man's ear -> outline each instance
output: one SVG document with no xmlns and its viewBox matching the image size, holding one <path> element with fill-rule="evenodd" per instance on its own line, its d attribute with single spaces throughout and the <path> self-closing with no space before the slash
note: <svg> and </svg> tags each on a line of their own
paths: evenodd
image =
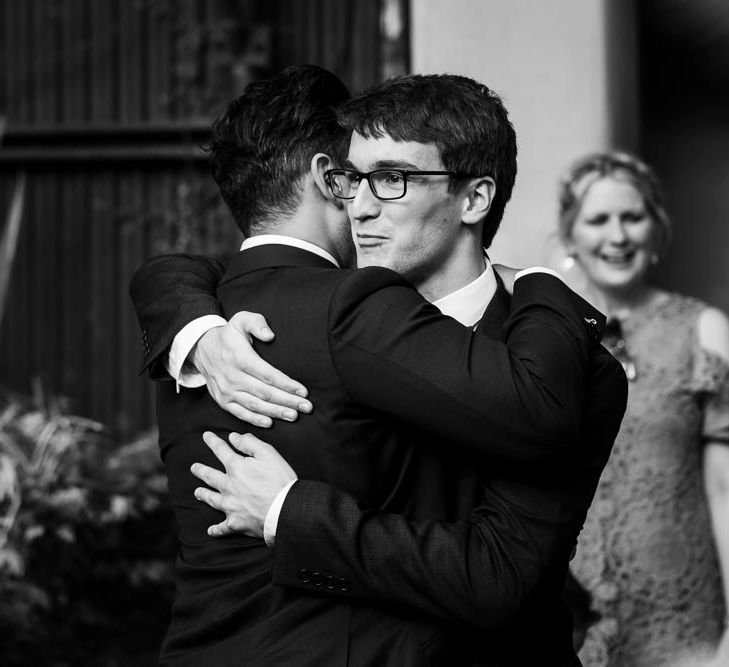
<svg viewBox="0 0 729 667">
<path fill-rule="evenodd" d="M 310 166 L 310 171 L 316 186 L 319 190 L 321 194 L 325 199 L 332 200 L 336 199 L 329 188 L 325 174 L 327 170 L 337 168 L 338 165 L 326 153 L 317 153 L 312 158 Z"/>
<path fill-rule="evenodd" d="M 495 194 L 496 186 L 494 179 L 490 177 L 480 177 L 475 179 L 471 179 L 465 192 L 461 219 L 464 224 L 477 224 L 483 221 L 490 209 Z"/>
</svg>

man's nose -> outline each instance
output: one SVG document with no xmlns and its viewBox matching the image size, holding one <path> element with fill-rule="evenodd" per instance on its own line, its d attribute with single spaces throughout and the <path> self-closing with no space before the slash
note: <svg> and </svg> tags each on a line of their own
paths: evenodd
<svg viewBox="0 0 729 667">
<path fill-rule="evenodd" d="M 367 179 L 363 179 L 360 183 L 354 198 L 351 203 L 350 214 L 353 220 L 360 222 L 365 221 L 378 215 L 380 210 L 380 200 L 375 196 Z"/>
</svg>

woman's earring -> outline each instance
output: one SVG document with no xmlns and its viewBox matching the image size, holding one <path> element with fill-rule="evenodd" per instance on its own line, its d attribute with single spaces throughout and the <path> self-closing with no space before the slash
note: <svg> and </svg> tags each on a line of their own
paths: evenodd
<svg viewBox="0 0 729 667">
<path fill-rule="evenodd" d="M 650 259 L 650 264 L 654 266 L 658 264 L 660 260 L 660 258 L 658 254 L 654 252 L 654 253 L 651 254 Z"/>
<path fill-rule="evenodd" d="M 575 256 L 573 252 L 569 252 L 566 257 L 562 260 L 561 267 L 564 272 L 568 272 L 574 268 L 576 262 L 575 260 Z"/>
</svg>

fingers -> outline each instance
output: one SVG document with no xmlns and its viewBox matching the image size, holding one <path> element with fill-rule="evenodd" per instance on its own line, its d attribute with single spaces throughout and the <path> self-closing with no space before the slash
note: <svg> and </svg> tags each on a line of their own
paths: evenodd
<svg viewBox="0 0 729 667">
<path fill-rule="evenodd" d="M 261 359 L 249 342 L 249 334 L 265 342 L 272 340 L 274 335 L 262 315 L 245 311 L 239 311 L 230 319 L 229 324 L 222 333 L 224 343 L 234 356 L 236 364 L 241 370 L 259 380 L 266 385 L 270 385 L 286 393 L 306 397 L 308 392 L 304 386 Z"/>
<path fill-rule="evenodd" d="M 240 329 L 255 329 L 260 333 L 268 327 L 264 318 L 258 314 L 242 311 L 235 314 L 225 326 L 210 330 L 196 343 L 193 361 L 205 378 L 208 390 L 217 404 L 238 418 L 250 424 L 266 428 L 272 425 L 272 418 L 295 422 L 299 412 L 310 413 L 314 407 L 306 397 L 308 392 L 302 384 L 292 379 L 262 359 L 252 345 L 249 335 Z"/>
<path fill-rule="evenodd" d="M 228 321 L 243 334 L 248 334 L 264 342 L 269 342 L 274 338 L 274 334 L 263 315 L 246 311 L 239 311 Z"/>
<path fill-rule="evenodd" d="M 236 403 L 222 403 L 221 407 L 240 420 L 252 425 L 264 428 L 270 428 L 273 422 L 271 418 L 264 415 L 260 415 Z"/>
<path fill-rule="evenodd" d="M 250 433 L 242 434 L 232 432 L 229 437 L 230 443 L 240 452 L 245 455 L 255 458 L 259 458 L 270 452 L 276 450 L 271 445 L 261 440 Z"/>
<path fill-rule="evenodd" d="M 223 472 L 200 463 L 194 463 L 190 469 L 192 474 L 209 486 L 219 491 L 225 490 L 227 477 Z"/>
<path fill-rule="evenodd" d="M 212 432 L 206 431 L 203 435 L 203 440 L 211 449 L 218 459 L 226 465 L 226 473 L 197 462 L 191 466 L 191 470 L 194 475 L 216 489 L 223 490 L 226 478 L 228 467 L 234 463 L 242 461 L 240 456 L 234 452 L 226 442 Z M 256 458 L 271 452 L 277 453 L 274 447 L 249 433 L 243 434 L 231 432 L 229 436 L 229 441 L 233 447 L 246 456 Z"/>
<path fill-rule="evenodd" d="M 242 404 L 247 394 L 254 403 L 245 406 L 256 411 L 269 410 L 266 414 L 272 417 L 285 418 L 284 411 L 288 410 L 309 413 L 314 409 L 310 400 L 256 380 L 255 379 L 246 390 L 241 392 L 241 397 L 236 396 L 236 401 Z"/>
<path fill-rule="evenodd" d="M 267 387 L 258 394 L 253 394 L 248 391 L 236 391 L 229 400 L 247 409 L 256 414 L 289 421 L 296 421 L 299 412 L 310 413 L 313 407 L 310 401 L 286 393 L 271 387 Z"/>
<path fill-rule="evenodd" d="M 213 508 L 219 511 L 224 511 L 222 504 L 222 495 L 205 488 L 199 487 L 194 492 L 195 497 L 200 501 L 204 502 Z M 210 526 L 207 530 L 207 534 L 212 537 L 221 537 L 236 532 L 230 524 L 227 517 L 223 522 Z"/>
<path fill-rule="evenodd" d="M 253 352 L 246 357 L 241 367 L 244 371 L 264 384 L 276 389 L 288 395 L 288 400 L 294 402 L 298 399 L 305 398 L 308 394 L 307 389 L 300 383 L 291 378 L 266 362 Z M 261 387 L 259 391 L 265 388 Z"/>
<path fill-rule="evenodd" d="M 218 493 L 206 488 L 199 487 L 195 489 L 194 495 L 197 500 L 204 502 L 213 508 L 222 511 L 222 494 Z"/>
<path fill-rule="evenodd" d="M 230 528 L 226 520 L 218 524 L 212 525 L 207 530 L 207 534 L 212 537 L 222 537 L 237 532 Z"/>
<path fill-rule="evenodd" d="M 224 388 L 216 382 L 209 382 L 208 388 L 215 401 L 224 409 L 243 421 L 256 426 L 267 428 L 272 425 L 272 419 L 279 419 L 292 422 L 298 418 L 299 412 L 310 413 L 313 409 L 312 403 L 306 399 L 285 392 L 265 384 L 250 376 L 240 378 L 237 389 L 231 389 L 229 385 Z"/>
<path fill-rule="evenodd" d="M 227 470 L 229 464 L 238 456 L 230 448 L 226 442 L 215 434 L 207 430 L 203 435 L 203 440 L 213 452 L 218 459 L 224 466 Z"/>
</svg>

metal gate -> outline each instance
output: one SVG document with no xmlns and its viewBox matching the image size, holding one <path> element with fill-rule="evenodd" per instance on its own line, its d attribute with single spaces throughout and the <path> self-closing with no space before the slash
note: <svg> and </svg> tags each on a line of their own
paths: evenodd
<svg viewBox="0 0 729 667">
<path fill-rule="evenodd" d="M 145 257 L 165 251 L 187 250 L 220 254 L 234 250 L 239 239 L 231 219 L 221 206 L 201 149 L 211 120 L 249 81 L 293 63 L 316 62 L 336 72 L 356 90 L 405 65 L 405 34 L 383 39 L 382 14 L 406 2 L 342 0 L 3 0 L 0 4 L 0 115 L 8 120 L 0 151 L 0 221 L 4 218 L 18 174 L 27 175 L 23 214 L 0 334 L 0 385 L 27 393 L 40 386 L 49 394 L 67 396 L 71 411 L 100 420 L 124 437 L 153 423 L 151 387 L 136 373 L 141 357 L 137 324 L 127 294 L 128 281 Z"/>
</svg>

